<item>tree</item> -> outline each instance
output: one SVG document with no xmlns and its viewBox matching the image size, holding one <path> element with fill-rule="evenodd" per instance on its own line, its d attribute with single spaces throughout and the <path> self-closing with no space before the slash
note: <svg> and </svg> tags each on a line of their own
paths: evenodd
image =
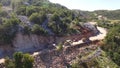
<svg viewBox="0 0 120 68">
<path fill-rule="evenodd" d="M 51 27 L 56 35 L 60 35 L 58 34 L 62 31 L 59 29 L 60 20 L 59 16 L 56 12 L 52 15 L 51 20 L 51 21 L 55 21 L 54 22 L 52 25 L 54 26 L 51 26 Z"/>
<path fill-rule="evenodd" d="M 2 4 L 0 2 L 0 11 L 2 11 Z"/>
<path fill-rule="evenodd" d="M 110 57 L 114 62 L 120 66 L 120 45 L 119 47 L 120 43 L 119 40 L 120 42 L 120 24 L 117 24 L 115 27 L 110 29 L 105 39 L 105 46 L 101 47 L 104 49 L 102 50 L 105 50 Z"/>
<path fill-rule="evenodd" d="M 39 35 L 47 35 L 49 33 L 47 31 L 42 28 L 42 27 L 37 24 L 36 24 L 34 25 L 33 25 L 32 29 L 32 33 Z"/>
<path fill-rule="evenodd" d="M 7 57 L 5 60 L 5 68 L 15 68 L 15 65 L 13 61 Z"/>
<path fill-rule="evenodd" d="M 59 51 L 63 50 L 63 44 L 61 43 L 59 43 L 56 48 L 57 48 L 58 52 Z"/>
<path fill-rule="evenodd" d="M 28 54 L 24 54 L 23 59 L 24 64 L 24 68 L 33 68 L 33 64 L 34 60 L 33 57 Z"/>
<path fill-rule="evenodd" d="M 45 13 L 33 13 L 29 18 L 30 21 L 36 24 L 40 24 L 41 25 L 47 18 Z"/>
<path fill-rule="evenodd" d="M 27 6 L 25 12 L 26 10 L 26 15 L 29 16 L 30 16 L 34 13 L 37 13 L 38 11 L 37 12 L 38 8 L 34 6 Z"/>
<path fill-rule="evenodd" d="M 20 21 L 16 18 L 13 16 L 12 18 L 8 19 L 6 19 L 4 20 L 2 25 L 0 25 L 0 39 L 1 37 L 0 42 L 0 43 L 5 44 L 10 44 L 14 38 L 16 34 L 18 27 L 17 26 Z"/>
<path fill-rule="evenodd" d="M 17 52 L 14 54 L 15 64 L 15 68 L 23 68 L 23 60 L 22 62 L 23 58 L 23 54 L 21 52 Z"/>
<path fill-rule="evenodd" d="M 56 22 L 60 21 L 60 20 L 59 16 L 56 12 L 52 15 L 51 20 Z"/>
<path fill-rule="evenodd" d="M 111 42 L 116 44 L 119 45 L 120 45 L 119 40 L 120 42 L 120 33 L 119 35 L 120 31 L 120 26 L 119 23 L 116 27 L 115 25 L 114 28 L 112 28 L 110 29 L 110 33 L 109 31 L 106 37 L 105 41 L 107 44 L 111 44 Z"/>
<path fill-rule="evenodd" d="M 31 28 L 28 26 L 24 26 L 23 33 L 24 34 L 25 34 L 29 35 L 31 31 Z"/>
<path fill-rule="evenodd" d="M 18 68 L 32 68 L 33 67 L 33 63 L 34 61 L 33 57 L 28 54 L 24 54 L 20 52 L 18 52 L 14 54 L 15 63 L 15 67 Z"/>
<path fill-rule="evenodd" d="M 79 63 L 72 63 L 71 68 L 80 68 Z"/>
<path fill-rule="evenodd" d="M 29 18 L 30 21 L 36 23 L 36 24 L 40 24 L 40 20 L 39 15 L 38 13 L 33 13 Z"/>
<path fill-rule="evenodd" d="M 40 15 L 40 20 L 42 24 L 47 18 L 46 13 L 43 11 L 39 13 Z"/>
<path fill-rule="evenodd" d="M 7 17 L 8 15 L 9 14 L 5 11 L 0 10 L 0 17 Z"/>
<path fill-rule="evenodd" d="M 23 5 L 24 0 L 11 0 L 11 6 L 13 10 L 17 10 L 15 9 L 20 8 L 21 5 Z"/>
<path fill-rule="evenodd" d="M 26 6 L 22 6 L 19 8 L 17 8 L 16 13 L 19 15 L 26 15 L 26 9 L 27 11 Z"/>
</svg>

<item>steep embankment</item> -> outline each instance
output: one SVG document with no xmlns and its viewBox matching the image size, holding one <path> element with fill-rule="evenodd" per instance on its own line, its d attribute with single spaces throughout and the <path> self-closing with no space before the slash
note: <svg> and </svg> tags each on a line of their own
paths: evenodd
<svg viewBox="0 0 120 68">
<path fill-rule="evenodd" d="M 28 35 L 24 35 L 20 33 L 18 33 L 14 39 L 13 42 L 13 46 L 15 47 L 15 51 L 29 52 L 32 52 L 37 50 L 51 47 L 51 46 L 50 43 L 51 45 L 54 41 L 54 40 L 52 36 L 44 37 L 46 36 L 40 36 L 32 34 Z"/>
<path fill-rule="evenodd" d="M 99 46 L 96 45 L 100 42 L 98 41 L 94 41 L 97 40 L 101 40 L 105 38 L 107 32 L 104 28 L 98 27 L 98 31 L 99 29 L 101 33 L 96 36 L 92 37 L 91 37 L 93 42 L 90 42 L 89 45 L 91 46 L 88 46 L 88 44 L 81 42 L 80 43 L 81 39 L 79 42 L 73 42 L 73 44 L 75 45 L 73 46 L 71 46 L 67 47 L 61 51 L 60 52 L 56 50 L 48 51 L 35 52 L 34 54 L 35 58 L 35 65 L 34 63 L 35 68 L 41 67 L 45 68 L 46 67 L 50 67 L 54 68 L 59 67 L 64 68 L 62 67 L 70 66 L 71 63 L 72 65 L 73 60 L 75 60 L 79 55 L 83 55 L 82 54 L 91 52 L 91 50 L 96 50 L 96 51 L 92 53 L 94 54 L 89 54 L 91 55 L 86 57 L 86 58 L 80 60 L 81 63 L 83 63 L 91 61 L 95 58 L 101 55 L 102 54 L 102 50 L 100 48 L 97 50 L 95 49 Z M 74 44 L 74 43 L 78 43 L 76 44 Z M 83 57 L 85 57 L 84 55 Z"/>
<path fill-rule="evenodd" d="M 83 37 L 87 38 L 92 36 L 93 34 L 93 32 L 89 32 L 85 34 L 86 35 L 82 34 L 68 36 L 57 37 L 53 36 L 40 36 L 33 34 L 28 35 L 24 35 L 20 33 L 16 34 L 16 36 L 13 41 L 13 46 L 14 46 L 16 51 L 20 51 L 27 52 L 36 50 L 43 49 L 51 47 L 53 47 L 52 43 L 53 44 L 63 42 L 65 42 L 67 40 L 73 40 L 78 39 L 78 40 L 83 38 Z"/>
<path fill-rule="evenodd" d="M 68 47 L 62 50 L 63 51 L 53 50 L 47 51 L 47 50 L 39 52 L 38 51 L 38 55 L 35 56 L 35 61 L 34 65 L 35 67 L 33 68 L 39 68 L 40 67 L 44 68 L 48 67 L 57 68 L 55 67 L 63 68 L 67 66 L 71 66 L 70 65 L 74 59 L 77 59 L 75 58 L 81 54 L 85 54 L 83 53 L 88 52 L 87 49 L 88 47 L 88 51 L 90 49 L 96 49 L 97 46 L 93 46 L 95 45 L 91 46 L 93 45 L 89 46 L 85 44 L 81 44 L 79 45 Z M 93 42 L 91 43 L 97 44 L 97 41 Z"/>
</svg>

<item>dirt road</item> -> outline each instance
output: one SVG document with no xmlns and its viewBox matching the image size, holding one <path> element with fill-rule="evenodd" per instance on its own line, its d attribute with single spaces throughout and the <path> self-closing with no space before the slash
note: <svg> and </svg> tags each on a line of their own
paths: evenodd
<svg viewBox="0 0 120 68">
<path fill-rule="evenodd" d="M 106 37 L 107 33 L 107 30 L 106 29 L 101 27 L 97 27 L 97 28 L 100 32 L 98 35 L 90 37 L 89 39 L 92 41 L 97 40 L 102 40 Z M 73 42 L 72 45 L 75 45 L 83 43 L 83 42 L 84 41 L 80 40 L 77 42 Z"/>
<path fill-rule="evenodd" d="M 101 27 L 97 27 L 100 32 L 101 33 L 96 36 L 90 37 L 91 42 L 92 41 L 97 40 L 102 40 L 106 37 L 107 33 L 107 30 L 106 29 Z"/>
</svg>

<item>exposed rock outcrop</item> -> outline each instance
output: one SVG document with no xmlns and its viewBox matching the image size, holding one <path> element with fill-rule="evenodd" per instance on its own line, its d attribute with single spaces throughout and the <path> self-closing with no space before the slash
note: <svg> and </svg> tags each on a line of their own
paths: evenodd
<svg viewBox="0 0 120 68">
<path fill-rule="evenodd" d="M 86 35 L 82 34 L 75 35 L 69 36 L 58 37 L 50 36 L 40 36 L 32 34 L 28 35 L 24 35 L 21 33 L 16 34 L 16 36 L 13 41 L 13 46 L 15 47 L 15 51 L 16 51 L 31 52 L 37 50 L 48 48 L 52 47 L 52 44 L 66 41 L 67 40 L 77 41 L 83 38 L 84 37 L 88 38 L 93 35 L 93 32 L 89 32 L 85 34 Z"/>
<path fill-rule="evenodd" d="M 64 68 L 69 67 L 73 60 L 77 59 L 75 58 L 77 57 L 81 54 L 87 52 L 87 48 L 93 49 L 93 50 L 97 48 L 96 44 L 100 41 L 97 40 L 90 43 L 95 45 L 93 45 L 89 46 L 84 43 L 79 45 L 73 46 L 68 47 L 62 50 L 63 51 L 52 50 L 48 50 L 40 51 L 38 55 L 34 56 L 35 59 L 34 64 L 34 68 L 40 68 L 38 67 L 45 68 Z"/>
<path fill-rule="evenodd" d="M 46 36 L 40 36 L 32 34 L 28 35 L 24 35 L 20 33 L 18 33 L 14 39 L 13 42 L 13 46 L 14 46 L 16 51 L 20 51 L 27 52 L 36 50 L 46 48 L 51 46 L 48 44 L 52 44 L 54 41 L 54 40 L 52 36 L 44 37 Z"/>
</svg>

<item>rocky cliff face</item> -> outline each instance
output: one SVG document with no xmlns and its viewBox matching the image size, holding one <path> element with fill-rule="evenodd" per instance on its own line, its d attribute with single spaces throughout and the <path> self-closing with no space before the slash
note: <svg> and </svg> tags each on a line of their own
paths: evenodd
<svg viewBox="0 0 120 68">
<path fill-rule="evenodd" d="M 89 30 L 84 29 L 83 31 L 85 32 L 82 33 L 77 35 L 65 36 L 61 37 L 47 36 L 40 36 L 33 34 L 28 35 L 24 35 L 20 32 L 17 33 L 15 38 L 14 39 L 12 43 L 15 48 L 14 47 L 15 51 L 31 52 L 30 51 L 34 52 L 32 51 L 36 50 L 39 50 L 52 47 L 54 46 L 52 44 L 61 42 L 65 42 L 66 40 L 77 41 L 81 40 L 83 38 L 88 38 L 96 34 L 94 31 L 94 30 L 87 29 Z"/>
<path fill-rule="evenodd" d="M 16 36 L 13 41 L 13 46 L 15 47 L 15 51 L 30 52 L 32 52 L 36 50 L 39 50 L 47 48 L 53 47 L 52 44 L 54 43 L 65 42 L 67 40 L 78 41 L 84 37 L 89 38 L 91 35 L 92 37 L 93 32 L 89 32 L 85 34 L 86 35 L 82 34 L 69 36 L 60 37 L 56 37 L 56 38 L 55 40 L 54 36 L 40 36 L 32 34 L 28 35 L 24 35 L 20 33 L 17 33 Z"/>
<path fill-rule="evenodd" d="M 15 47 L 15 51 L 20 51 L 27 52 L 40 49 L 46 48 L 52 46 L 50 45 L 48 44 L 52 44 L 54 41 L 53 37 L 49 36 L 49 37 L 42 36 L 38 36 L 33 34 L 28 35 L 24 35 L 20 33 L 18 33 L 14 39 L 13 42 L 13 46 Z"/>
</svg>

